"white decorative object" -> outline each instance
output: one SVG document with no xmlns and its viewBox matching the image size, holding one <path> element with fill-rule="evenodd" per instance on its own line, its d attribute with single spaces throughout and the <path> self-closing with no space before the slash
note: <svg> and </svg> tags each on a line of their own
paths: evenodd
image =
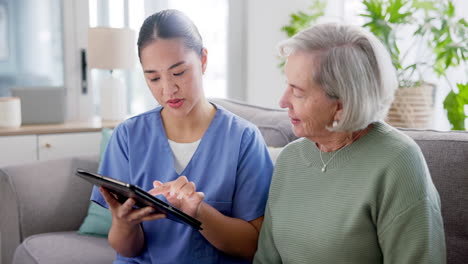
<svg viewBox="0 0 468 264">
<path fill-rule="evenodd" d="M 118 78 L 111 76 L 103 79 L 100 83 L 100 98 L 101 118 L 104 120 L 121 120 L 125 117 L 127 108 L 126 99 L 126 91 L 124 83 Z"/>
<path fill-rule="evenodd" d="M 126 93 L 126 89 L 122 80 L 112 75 L 112 71 L 116 69 L 133 69 L 135 58 L 135 32 L 127 28 L 118 28 L 96 27 L 94 28 L 89 28 L 88 37 L 88 64 L 90 68 L 103 69 L 110 70 L 110 76 L 100 82 L 101 116 L 102 120 L 123 120 L 127 112 Z"/>
<path fill-rule="evenodd" d="M 19 98 L 17 97 L 0 97 L 0 127 L 6 127 L 13 128 L 20 127 L 21 125 L 21 103 Z"/>
</svg>

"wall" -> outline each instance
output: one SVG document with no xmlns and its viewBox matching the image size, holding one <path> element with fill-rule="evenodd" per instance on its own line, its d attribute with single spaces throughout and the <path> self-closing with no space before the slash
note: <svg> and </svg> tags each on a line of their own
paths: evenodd
<svg viewBox="0 0 468 264">
<path fill-rule="evenodd" d="M 277 43 L 286 38 L 285 33 L 281 32 L 280 28 L 289 22 L 289 14 L 301 10 L 306 10 L 312 1 L 308 0 L 274 1 L 264 0 L 256 0 L 254 1 L 246 1 L 246 15 L 247 19 L 246 26 L 246 34 L 247 38 L 246 43 L 246 94 L 245 99 L 250 103 L 268 107 L 278 107 L 278 102 L 284 90 L 286 80 L 281 70 L 277 67 L 279 60 L 277 57 Z M 450 128 L 443 105 L 446 94 L 450 91 L 445 82 L 430 79 L 439 85 L 437 86 L 433 129 L 448 130 Z M 327 17 L 321 20 L 321 22 L 342 20 L 339 18 L 345 13 L 342 2 L 348 0 L 327 0 L 328 5 L 326 11 Z M 468 8 L 468 1 L 462 0 L 453 0 L 457 10 L 457 16 L 467 18 L 467 14 L 462 12 Z M 466 81 L 466 71 L 460 70 L 455 71 L 449 71 L 450 80 Z M 466 121 L 468 128 L 468 118 Z"/>
<path fill-rule="evenodd" d="M 279 108 L 278 103 L 286 84 L 286 80 L 284 75 L 278 66 L 280 62 L 278 55 L 277 44 L 281 41 L 287 38 L 286 34 L 280 31 L 281 27 L 289 23 L 291 13 L 301 10 L 307 10 L 313 1 L 306 0 L 272 1 L 270 0 L 257 0 L 253 1 L 246 1 L 247 19 L 246 33 L 247 37 L 246 53 L 247 71 L 246 69 L 247 86 L 245 99 L 250 103 L 268 107 Z M 320 22 L 337 21 L 343 13 L 342 0 L 327 0 L 326 17 L 321 18 Z"/>
<path fill-rule="evenodd" d="M 280 31 L 281 27 L 289 22 L 289 14 L 308 7 L 308 1 L 302 0 L 277 1 L 263 0 L 256 0 L 254 1 L 247 1 L 247 46 L 247 69 L 246 73 L 247 81 L 247 85 L 246 100 L 250 103 L 270 107 L 278 107 L 278 101 L 281 96 L 285 86 L 285 79 L 284 75 L 278 67 L 279 62 L 277 48 L 277 43 L 286 38 L 286 35 Z"/>
</svg>

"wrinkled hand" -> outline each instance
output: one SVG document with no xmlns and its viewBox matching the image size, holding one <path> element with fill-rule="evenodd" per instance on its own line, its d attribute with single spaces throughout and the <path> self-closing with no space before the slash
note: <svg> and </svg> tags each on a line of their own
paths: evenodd
<svg viewBox="0 0 468 264">
<path fill-rule="evenodd" d="M 114 195 L 104 188 L 100 186 L 99 190 L 102 194 L 104 198 L 107 203 L 112 214 L 112 218 L 113 224 L 119 225 L 123 227 L 128 227 L 138 225 L 144 221 L 150 221 L 158 219 L 165 218 L 165 214 L 158 213 L 154 215 L 155 209 L 149 206 L 142 208 L 137 209 L 133 208 L 136 202 L 133 198 L 129 198 L 122 204 L 118 201 Z"/>
<path fill-rule="evenodd" d="M 154 188 L 148 192 L 153 195 L 157 195 L 161 194 L 165 196 L 169 203 L 191 216 L 197 218 L 201 202 L 203 201 L 204 197 L 204 192 L 196 192 L 196 187 L 194 182 L 189 182 L 186 176 L 181 176 L 173 181 L 168 182 L 163 184 L 159 181 L 154 181 L 153 184 Z"/>
</svg>

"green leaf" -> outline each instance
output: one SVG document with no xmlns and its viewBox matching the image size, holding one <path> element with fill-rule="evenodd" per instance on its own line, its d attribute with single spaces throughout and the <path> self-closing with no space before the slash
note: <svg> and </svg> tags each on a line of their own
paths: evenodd
<svg viewBox="0 0 468 264">
<path fill-rule="evenodd" d="M 415 0 L 414 2 L 413 0 L 413 7 L 417 9 L 423 10 L 427 12 L 429 11 L 433 11 L 437 10 L 437 9 L 434 3 L 430 1 L 419 1 Z"/>
<path fill-rule="evenodd" d="M 444 107 L 447 111 L 447 116 L 453 130 L 465 130 L 465 121 L 466 117 L 464 110 L 464 106 L 468 104 L 468 83 L 463 84 L 457 84 L 458 90 L 458 94 L 452 91 L 448 94 L 443 103 Z"/>
<path fill-rule="evenodd" d="M 320 17 L 324 15 L 324 12 L 327 4 L 325 0 L 314 0 L 309 8 L 309 12 L 302 11 L 298 11 L 294 13 L 290 14 L 290 20 L 288 25 L 284 25 L 280 30 L 285 33 L 289 37 L 293 36 L 302 30 L 308 27 L 313 23 Z M 284 65 L 284 63 L 280 63 L 279 67 L 282 68 Z"/>
<path fill-rule="evenodd" d="M 468 23 L 464 20 L 466 19 L 460 18 L 462 19 L 459 19 L 457 23 L 462 25 L 466 27 L 468 27 Z"/>
<path fill-rule="evenodd" d="M 448 1 L 448 5 L 446 10 L 445 12 L 448 16 L 449 17 L 454 17 L 455 13 L 455 8 L 452 2 L 453 1 Z"/>
<path fill-rule="evenodd" d="M 464 84 L 458 83 L 457 86 L 459 91 L 459 95 L 461 99 L 462 98 L 466 105 L 467 103 L 468 105 L 468 82 Z"/>
</svg>

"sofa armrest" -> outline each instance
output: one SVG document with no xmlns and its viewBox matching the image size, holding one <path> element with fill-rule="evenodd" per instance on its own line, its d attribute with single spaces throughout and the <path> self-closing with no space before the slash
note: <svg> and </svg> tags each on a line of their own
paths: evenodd
<svg viewBox="0 0 468 264">
<path fill-rule="evenodd" d="M 2 263 L 10 263 L 15 249 L 26 237 L 35 234 L 58 231 L 77 230 L 86 215 L 92 185 L 78 177 L 74 176 L 76 169 L 80 168 L 91 171 L 96 171 L 98 166 L 98 156 L 86 156 L 47 161 L 41 161 L 22 165 L 10 166 L 0 168 L 0 254 Z"/>
</svg>

